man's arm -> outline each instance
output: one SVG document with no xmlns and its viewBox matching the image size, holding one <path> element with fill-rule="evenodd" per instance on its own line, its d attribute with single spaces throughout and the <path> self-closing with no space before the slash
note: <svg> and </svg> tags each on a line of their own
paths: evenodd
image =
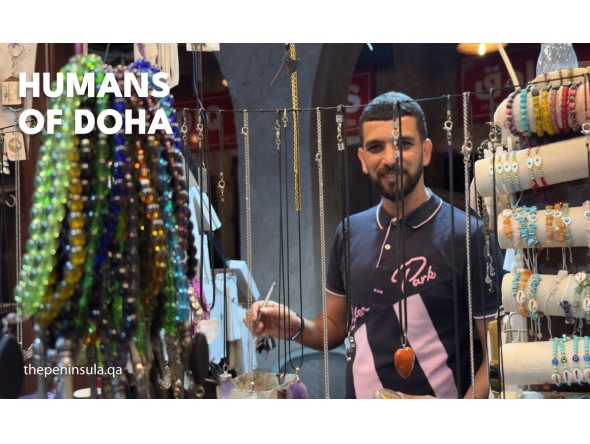
<svg viewBox="0 0 590 444">
<path fill-rule="evenodd" d="M 483 361 L 478 370 L 476 368 L 475 379 L 475 391 L 476 399 L 489 399 L 489 377 L 488 370 L 487 347 L 487 339 L 488 323 L 494 318 L 485 318 L 481 319 L 476 319 L 475 322 L 481 341 L 483 356 Z M 464 399 L 472 399 L 473 397 L 472 387 L 471 384 L 464 396 Z"/>
<path fill-rule="evenodd" d="M 252 318 L 254 323 L 259 311 L 261 315 L 260 322 L 252 328 L 254 335 L 259 338 L 268 335 L 280 338 L 286 337 L 289 339 L 300 329 L 302 321 L 296 313 L 280 304 L 270 301 L 266 307 L 262 308 L 262 302 L 258 301 L 252 305 Z M 327 298 L 328 347 L 331 349 L 339 346 L 344 340 L 346 336 L 346 298 L 332 294 L 328 290 Z M 304 329 L 295 341 L 305 346 L 318 350 L 323 350 L 323 315 L 321 313 L 313 319 L 303 319 Z M 249 312 L 243 321 L 247 327 Z"/>
</svg>

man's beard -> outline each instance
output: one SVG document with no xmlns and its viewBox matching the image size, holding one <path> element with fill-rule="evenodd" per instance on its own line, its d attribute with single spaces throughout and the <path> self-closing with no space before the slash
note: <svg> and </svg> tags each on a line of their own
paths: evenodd
<svg viewBox="0 0 590 444">
<path fill-rule="evenodd" d="M 395 168 L 384 168 L 370 177 L 374 185 L 382 197 L 391 201 L 396 202 L 400 193 L 397 180 L 393 183 L 383 183 L 382 178 L 384 174 L 390 174 L 395 172 Z M 403 171 L 403 198 L 407 197 L 416 187 L 422 175 L 423 169 L 421 162 L 419 167 L 415 173 L 411 175 L 405 168 Z"/>
</svg>

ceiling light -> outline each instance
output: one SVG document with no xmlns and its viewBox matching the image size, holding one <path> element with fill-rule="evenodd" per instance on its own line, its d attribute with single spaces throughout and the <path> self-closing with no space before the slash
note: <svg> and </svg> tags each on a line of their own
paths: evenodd
<svg viewBox="0 0 590 444">
<path fill-rule="evenodd" d="M 495 43 L 459 43 L 456 48 L 459 53 L 467 55 L 478 55 L 482 56 L 485 54 L 494 52 L 498 51 L 497 44 Z M 502 47 L 506 47 L 508 43 L 501 43 Z"/>
</svg>

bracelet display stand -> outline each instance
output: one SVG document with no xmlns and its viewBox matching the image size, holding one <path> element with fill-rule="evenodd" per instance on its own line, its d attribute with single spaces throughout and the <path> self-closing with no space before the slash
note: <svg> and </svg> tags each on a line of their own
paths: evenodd
<svg viewBox="0 0 590 444">
<path fill-rule="evenodd" d="M 568 220 L 564 222 L 563 212 L 560 220 L 567 225 L 567 246 L 564 236 L 557 240 L 556 210 L 550 210 L 555 219 L 550 226 L 545 226 L 549 212 L 541 200 L 544 187 L 588 178 L 590 166 L 587 131 L 590 127 L 590 77 L 587 68 L 569 68 L 540 75 L 517 93 L 506 98 L 494 112 L 494 124 L 503 131 L 502 142 L 507 142 L 509 152 L 505 157 L 506 143 L 496 143 L 495 158 L 487 151 L 486 157 L 475 162 L 474 173 L 478 193 L 485 199 L 510 199 L 512 203 L 501 208 L 493 222 L 496 227 L 498 243 L 501 249 L 522 249 L 522 254 L 537 271 L 537 255 L 541 248 L 547 248 L 547 260 L 552 259 L 539 270 L 542 274 L 536 274 L 535 283 L 529 278 L 519 301 L 513 289 L 515 274 L 505 273 L 502 282 L 502 304 L 512 322 L 519 319 L 524 323 L 526 331 L 519 331 L 513 343 L 507 338 L 501 346 L 502 380 L 504 387 L 542 384 L 539 390 L 547 390 L 548 384 L 555 390 L 556 372 L 565 383 L 564 371 L 569 371 L 569 379 L 575 367 L 584 373 L 584 335 L 588 335 L 588 291 L 588 286 L 580 288 L 574 274 L 587 268 L 586 254 L 590 243 L 590 222 L 586 208 L 587 192 L 568 187 L 560 188 L 558 199 L 553 189 L 553 198 L 569 203 Z M 527 215 L 526 226 L 528 240 L 532 234 L 537 241 L 533 250 L 522 235 L 521 219 L 503 211 L 514 205 L 537 206 L 536 220 Z M 555 267 L 563 267 L 559 247 L 579 248 L 569 255 L 568 272 L 560 271 L 561 280 L 557 280 Z M 576 382 L 557 384 L 562 390 L 586 392 L 590 381 L 586 380 L 583 387 Z M 536 340 L 555 336 L 561 338 L 563 333 L 564 354 L 560 346 L 557 354 L 558 364 L 552 363 L 556 344 L 551 340 Z M 567 338 L 575 328 L 579 337 L 577 346 L 578 366 L 574 366 L 573 339 Z M 517 192 L 535 190 L 521 195 L 524 199 L 515 204 L 511 199 Z M 503 229 L 507 215 L 511 219 L 510 228 Z M 523 118 L 526 114 L 527 129 L 523 131 Z M 513 146 L 530 149 L 511 150 Z M 539 317 L 531 315 L 530 310 L 535 310 Z M 513 234 L 509 239 L 505 233 Z"/>
<path fill-rule="evenodd" d="M 561 183 L 588 177 L 588 164 L 586 160 L 588 155 L 586 144 L 586 137 L 581 137 L 541 146 L 538 153 L 542 160 L 541 168 L 543 177 L 548 185 Z M 493 184 L 496 185 L 496 193 L 501 195 L 500 176 L 495 168 L 494 173 L 494 179 L 493 183 L 490 174 L 490 157 L 476 161 L 474 169 L 478 192 L 483 197 L 491 197 L 493 193 Z M 527 165 L 527 150 L 518 150 L 515 156 L 518 167 L 518 179 L 523 190 L 533 189 L 534 185 L 531 180 L 530 171 Z M 538 186 L 542 183 L 536 166 L 533 166 L 533 173 Z M 506 171 L 504 173 L 504 184 L 509 188 Z M 531 149 L 531 157 L 535 156 L 535 149 Z"/>
<path fill-rule="evenodd" d="M 590 92 L 588 89 L 588 84 L 584 84 L 587 72 L 586 68 L 575 68 L 573 71 L 573 80 L 568 70 L 561 70 L 561 78 L 559 71 L 549 72 L 546 77 L 542 74 L 529 83 L 540 90 L 546 86 L 559 87 L 557 91 L 556 110 L 557 116 L 561 116 L 561 100 L 563 89 L 560 85 L 569 85 L 574 82 L 583 84 L 578 87 L 575 99 L 577 116 L 580 126 L 584 121 L 584 116 L 588 114 L 585 110 L 586 106 L 590 107 Z M 520 95 L 515 95 L 512 106 L 512 121 L 516 129 L 519 133 L 523 133 L 522 122 L 522 116 L 520 104 Z M 536 133 L 536 122 L 534 116 L 534 108 L 532 96 L 529 91 L 526 100 L 526 114 L 529 127 L 532 134 Z M 494 124 L 502 128 L 506 128 L 506 110 L 507 100 L 504 100 L 498 107 L 494 115 Z M 559 129 L 563 128 L 561 118 L 557 118 Z M 585 96 L 588 103 L 585 105 Z"/>
<path fill-rule="evenodd" d="M 506 344 L 502 346 L 504 378 L 505 384 L 510 385 L 549 384 L 553 384 L 551 377 L 553 370 L 552 360 L 553 356 L 553 345 L 552 341 L 539 341 L 541 342 L 517 343 Z M 568 366 L 570 373 L 573 368 L 573 339 L 564 342 L 565 354 L 568 360 Z M 578 338 L 578 356 L 581 357 L 579 366 L 581 371 L 584 371 L 583 356 L 583 338 Z M 563 373 L 563 364 L 560 362 L 558 366 L 558 372 Z M 577 385 L 577 383 L 572 383 L 572 386 Z"/>
<path fill-rule="evenodd" d="M 590 231 L 587 231 L 590 220 L 583 215 L 587 211 L 582 207 L 569 208 L 569 217 L 571 221 L 570 227 L 572 236 L 572 245 L 569 247 L 588 247 L 590 242 Z M 513 235 L 511 239 L 507 238 L 503 229 L 502 229 L 505 216 L 500 214 L 497 221 L 498 225 L 498 240 L 500 248 L 504 249 L 513 248 L 524 248 L 528 246 L 518 233 L 518 237 L 514 235 L 514 230 L 520 230 L 520 227 L 516 219 L 512 219 Z M 554 240 L 549 244 L 547 234 L 546 219 L 547 215 L 544 209 L 539 208 L 536 213 L 537 218 L 536 223 L 536 238 L 538 241 L 537 247 L 551 247 L 555 248 L 562 247 L 566 247 L 565 243 Z M 553 228 L 555 228 L 555 223 L 552 224 Z"/>
<path fill-rule="evenodd" d="M 550 316 L 557 316 L 564 317 L 564 312 L 559 304 L 562 300 L 566 300 L 572 305 L 575 290 L 578 283 L 573 277 L 571 279 L 567 276 L 560 280 L 554 292 L 550 295 L 550 289 L 556 277 L 555 275 L 541 275 L 541 279 L 538 285 L 536 301 L 538 305 L 538 311 Z M 517 312 L 519 304 L 512 295 L 512 285 L 514 278 L 514 274 L 508 273 L 504 275 L 502 282 L 502 302 L 506 310 Z M 580 307 L 577 308 L 571 307 L 571 313 L 573 318 L 583 318 L 587 312 L 582 308 L 584 298 L 586 297 L 583 291 L 580 302 Z M 523 290 L 527 296 L 527 300 L 524 304 L 526 308 L 529 300 L 530 284 Z"/>
</svg>

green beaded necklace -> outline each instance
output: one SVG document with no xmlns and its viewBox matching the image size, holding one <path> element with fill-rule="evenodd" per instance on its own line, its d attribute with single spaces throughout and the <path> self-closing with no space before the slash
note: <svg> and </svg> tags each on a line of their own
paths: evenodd
<svg viewBox="0 0 590 444">
<path fill-rule="evenodd" d="M 29 231 L 30 237 L 26 245 L 27 251 L 22 260 L 23 266 L 19 276 L 19 283 L 15 290 L 15 298 L 19 311 L 25 319 L 33 315 L 42 307 L 44 314 L 41 318 L 41 325 L 47 325 L 58 313 L 65 300 L 74 293 L 64 289 L 57 300 L 53 298 L 54 288 L 57 278 L 54 268 L 57 262 L 56 252 L 58 248 L 61 229 L 66 213 L 66 205 L 71 187 L 72 174 L 76 174 L 75 167 L 73 173 L 70 165 L 71 155 L 76 159 L 75 151 L 77 145 L 74 130 L 74 113 L 80 104 L 80 96 L 69 97 L 65 95 L 66 87 L 63 94 L 50 100 L 50 109 L 62 109 L 62 126 L 52 134 L 44 133 L 35 182 L 35 192 L 33 196 L 32 219 Z M 76 73 L 80 76 L 90 72 L 96 72 L 98 81 L 102 81 L 98 68 L 101 64 L 100 57 L 90 54 L 71 58 L 61 71 L 65 82 L 68 73 Z M 71 259 L 76 262 L 84 262 L 84 249 L 76 249 L 76 258 L 72 255 Z M 77 269 L 72 279 L 81 272 Z M 81 242 L 79 236 L 76 242 Z"/>
</svg>

